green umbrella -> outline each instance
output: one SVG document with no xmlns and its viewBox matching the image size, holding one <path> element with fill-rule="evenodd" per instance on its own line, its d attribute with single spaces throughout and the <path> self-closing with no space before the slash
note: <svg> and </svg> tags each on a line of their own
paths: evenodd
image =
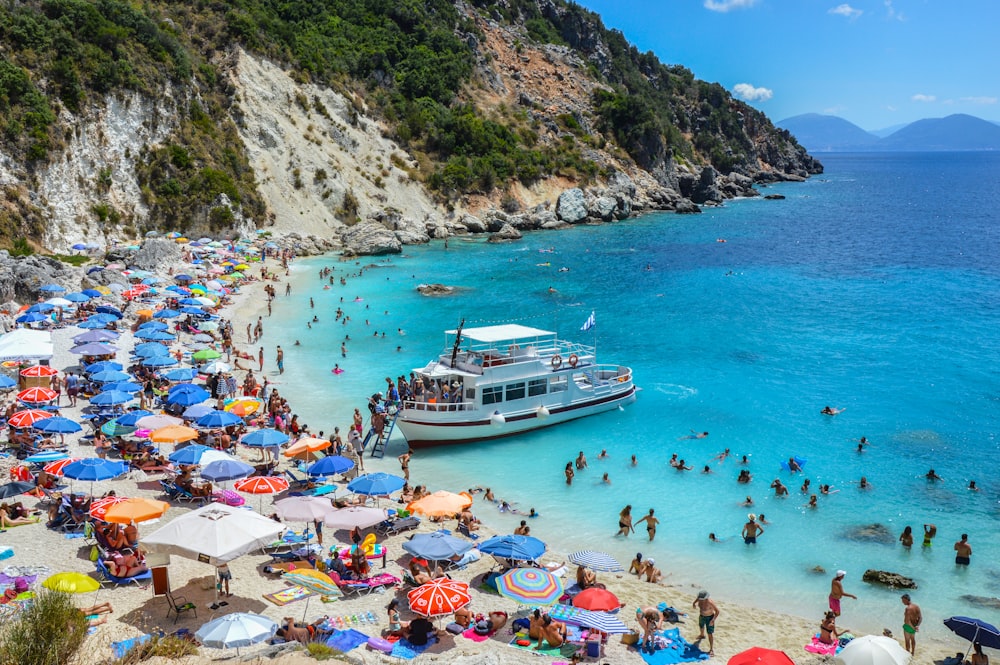
<svg viewBox="0 0 1000 665">
<path fill-rule="evenodd" d="M 130 426 L 122 425 L 116 422 L 116 420 L 110 420 L 102 425 L 100 429 L 105 434 L 112 437 L 125 436 L 129 435 L 135 432 L 138 428 Z"/>
<path fill-rule="evenodd" d="M 210 348 L 206 348 L 193 353 L 192 358 L 197 361 L 212 360 L 220 357 L 222 353 Z"/>
</svg>

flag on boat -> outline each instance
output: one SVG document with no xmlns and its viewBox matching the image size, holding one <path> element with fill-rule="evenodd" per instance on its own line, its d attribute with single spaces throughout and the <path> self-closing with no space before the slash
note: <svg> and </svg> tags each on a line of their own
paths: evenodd
<svg viewBox="0 0 1000 665">
<path fill-rule="evenodd" d="M 591 329 L 596 325 L 595 313 L 593 310 L 590 315 L 581 328 L 582 331 L 587 331 Z"/>
</svg>

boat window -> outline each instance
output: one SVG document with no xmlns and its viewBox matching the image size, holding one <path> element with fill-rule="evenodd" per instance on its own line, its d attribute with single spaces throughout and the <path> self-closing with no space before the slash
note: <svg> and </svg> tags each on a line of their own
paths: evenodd
<svg viewBox="0 0 1000 665">
<path fill-rule="evenodd" d="M 567 390 L 568 386 L 568 380 L 565 374 L 560 376 L 554 376 L 549 379 L 549 392 L 553 393 Z"/>
<path fill-rule="evenodd" d="M 484 387 L 482 393 L 482 402 L 484 405 L 489 404 L 499 403 L 503 401 L 503 386 L 491 386 L 489 387 Z"/>
<path fill-rule="evenodd" d="M 528 396 L 537 396 L 546 394 L 547 390 L 547 379 L 540 379 L 530 380 L 528 383 Z"/>
<path fill-rule="evenodd" d="M 508 401 L 525 398 L 525 384 L 523 383 L 509 384 L 506 387 L 506 400 Z"/>
</svg>

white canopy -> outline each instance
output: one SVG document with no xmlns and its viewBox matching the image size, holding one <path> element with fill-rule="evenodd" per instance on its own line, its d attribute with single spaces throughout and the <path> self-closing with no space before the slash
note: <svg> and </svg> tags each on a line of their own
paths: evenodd
<svg viewBox="0 0 1000 665">
<path fill-rule="evenodd" d="M 275 540 L 286 529 L 284 525 L 254 512 L 231 507 L 224 504 L 213 503 L 177 518 L 141 540 L 148 552 L 174 554 L 217 566 L 224 564 L 252 551 L 261 549 Z"/>
<path fill-rule="evenodd" d="M 53 354 L 53 345 L 50 331 L 40 331 L 21 328 L 0 336 L 0 361 L 17 360 L 31 360 L 50 359 Z"/>
<path fill-rule="evenodd" d="M 506 324 L 473 328 L 469 328 L 461 330 L 462 338 L 484 343 L 492 343 L 530 338 L 552 336 L 556 333 L 517 324 Z M 457 334 L 458 330 L 447 330 L 446 334 L 453 335 Z"/>
</svg>

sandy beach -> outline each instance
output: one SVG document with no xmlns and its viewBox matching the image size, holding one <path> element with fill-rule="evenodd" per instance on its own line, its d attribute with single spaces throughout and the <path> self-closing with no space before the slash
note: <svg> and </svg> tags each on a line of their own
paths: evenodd
<svg viewBox="0 0 1000 665">
<path fill-rule="evenodd" d="M 185 612 L 175 624 L 173 617 L 168 620 L 166 599 L 152 595 L 152 588 L 126 587 L 104 589 L 75 599 L 81 606 L 110 600 L 115 610 L 88 640 L 75 662 L 101 662 L 111 658 L 110 643 L 156 630 L 196 629 L 210 619 L 234 611 L 259 613 L 280 622 L 286 615 L 301 619 L 307 603 L 300 600 L 279 608 L 262 596 L 286 588 L 279 577 L 261 571 L 271 557 L 253 553 L 232 561 L 232 594 L 226 606 L 211 610 L 215 593 L 214 570 L 210 565 L 177 556 L 172 556 L 168 574 L 173 592 L 196 604 L 197 617 Z M 785 615 L 733 603 L 713 596 L 720 609 L 713 662 L 724 662 L 733 655 L 756 645 L 785 651 L 797 663 L 805 665 L 830 659 L 806 652 L 802 646 L 817 629 L 821 618 Z M 658 565 L 671 573 L 664 583 L 650 584 L 623 573 L 600 573 L 597 578 L 623 602 L 622 619 L 635 628 L 634 609 L 664 602 L 690 614 L 677 625 L 682 636 L 692 641 L 698 636 L 697 616 L 690 616 L 692 604 L 701 586 L 665 561 Z M 4 566 L 45 566 L 51 573 L 73 571 L 90 574 L 95 570 L 83 541 L 46 528 L 44 523 L 21 526 L 0 534 L 0 545 L 11 546 L 15 553 Z M 448 634 L 416 660 L 431 663 L 547 663 L 553 660 L 508 646 L 512 636 L 506 628 L 482 643 Z M 242 287 L 222 316 L 232 319 L 236 348 L 256 355 L 256 348 L 246 344 L 246 327 L 263 315 L 266 377 L 273 379 L 275 338 L 267 335 L 268 318 L 262 282 L 256 281 Z M 324 603 L 312 597 L 305 617 L 309 622 L 325 615 L 332 617 L 372 612 L 379 623 L 355 627 L 371 636 L 388 628 L 385 606 L 394 594 L 399 597 L 404 621 L 415 616 L 406 608 L 405 589 Z M 451 576 L 470 583 L 473 612 L 505 611 L 512 615 L 528 611 L 514 602 L 478 588 L 482 577 L 491 570 L 492 558 L 486 557 Z M 161 497 L 157 473 L 144 478 L 141 473 L 94 484 L 95 495 L 113 489 L 121 496 Z M 960 639 L 939 640 L 919 639 L 915 663 L 931 663 L 968 648 L 968 643 Z M 51 365 L 60 370 L 76 366 L 79 358 L 69 352 L 79 328 L 69 327 L 53 331 L 54 350 Z M 364 405 L 365 395 L 343 396 L 332 396 L 330 428 L 336 424 L 346 431 L 353 408 Z M 413 532 L 380 540 L 389 551 L 385 571 L 399 576 L 409 557 L 400 546 Z M 640 657 L 612 636 L 599 663 L 640 663 Z M 139 525 L 140 539 L 191 508 L 175 504 L 162 519 Z M 360 647 L 349 652 L 350 661 L 365 663 L 398 662 Z M 393 456 L 381 460 L 365 458 L 366 471 L 399 472 L 398 464 Z M 79 434 L 67 437 L 71 456 L 93 457 L 93 447 L 79 443 Z M 118 341 L 118 361 L 126 364 L 134 338 L 126 330 Z M 204 662 L 234 653 L 203 648 L 200 655 L 176 662 Z M 551 541 L 543 562 L 562 563 L 569 554 Z M 265 514 L 271 513 L 272 495 L 264 495 L 262 505 L 258 496 L 248 497 L 248 503 Z M 430 532 L 443 527 L 455 530 L 455 520 L 435 523 L 425 519 L 417 532 Z M 78 420 L 85 401 L 70 409 L 63 394 L 62 416 Z M 434 487 L 433 480 L 420 477 L 417 463 L 410 483 L 457 491 L 462 488 Z M 303 654 L 285 654 L 268 662 L 287 663 L 310 662 Z M 326 533 L 326 545 L 349 543 L 346 532 Z M 904 609 L 900 604 L 898 616 L 886 617 L 885 625 L 898 634 Z M 0 472 L 5 473 L 18 462 L 14 456 L 0 459 Z M 242 656 L 264 654 L 266 644 L 240 650 Z M 247 460 L 257 456 L 257 451 L 238 446 L 235 453 Z M 469 471 L 469 487 L 488 481 Z M 849 612 L 838 624 L 840 631 L 851 627 Z M 576 568 L 571 566 L 563 581 L 570 585 Z M 76 483 L 75 489 L 89 490 L 89 483 Z M 270 269 L 280 269 L 275 261 L 268 260 Z M 275 283 L 280 299 L 284 284 Z M 29 508 L 36 500 L 24 497 Z M 245 372 L 235 371 L 238 382 Z M 346 495 L 342 485 L 336 496 Z M 481 538 L 492 535 L 484 528 Z"/>
</svg>

